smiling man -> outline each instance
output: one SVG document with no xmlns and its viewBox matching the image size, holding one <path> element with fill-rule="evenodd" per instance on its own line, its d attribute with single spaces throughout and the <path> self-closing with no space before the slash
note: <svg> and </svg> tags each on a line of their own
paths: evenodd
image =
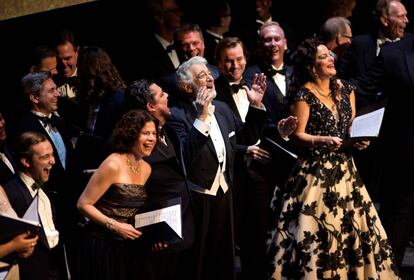
<svg viewBox="0 0 414 280">
<path fill-rule="evenodd" d="M 74 189 L 73 178 L 69 176 L 69 172 L 68 159 L 72 151 L 71 145 L 68 137 L 66 136 L 63 123 L 61 119 L 56 113 L 58 107 L 57 102 L 59 94 L 57 90 L 56 85 L 48 72 L 36 72 L 25 75 L 21 82 L 24 94 L 30 105 L 30 110 L 21 115 L 10 127 L 10 139 L 14 140 L 21 134 L 25 132 L 32 131 L 40 133 L 44 135 L 50 143 L 53 149 L 53 155 L 55 159 L 55 164 L 50 173 L 50 178 L 43 188 L 52 194 L 51 199 L 56 207 L 56 213 L 58 225 L 62 232 L 66 234 L 66 238 L 75 236 L 77 230 L 75 229 L 77 222 L 77 211 L 75 207 L 77 198 L 77 190 Z M 68 247 L 68 252 L 70 255 L 70 250 Z M 67 238 L 65 242 L 67 245 Z"/>
<path fill-rule="evenodd" d="M 40 233 L 40 237 L 41 242 L 37 242 L 33 254 L 29 257 L 19 261 L 20 279 L 55 279 L 51 275 L 57 275 L 53 264 L 52 253 L 51 249 L 56 247 L 59 241 L 59 233 L 55 228 L 51 203 L 48 197 L 41 187 L 49 178 L 50 172 L 55 162 L 52 145 L 43 134 L 32 132 L 26 132 L 19 136 L 16 141 L 16 153 L 19 166 L 20 172 L 16 173 L 12 179 L 4 184 L 4 189 L 10 201 L 11 205 L 19 217 L 23 216 L 34 198 L 38 197 L 38 212 L 42 229 Z"/>
<path fill-rule="evenodd" d="M 183 145 L 184 156 L 186 160 L 187 175 L 190 182 L 194 211 L 194 218 L 196 231 L 191 263 L 188 269 L 196 270 L 190 279 L 235 279 L 234 270 L 234 257 L 232 195 L 234 167 L 234 161 L 236 149 L 236 142 L 246 144 L 254 144 L 260 136 L 266 116 L 262 102 L 265 79 L 263 75 L 256 77 L 255 90 L 248 90 L 247 94 L 250 106 L 245 123 L 238 121 L 227 105 L 219 101 L 212 101 L 216 94 L 213 77 L 207 66 L 207 62 L 203 57 L 195 56 L 180 65 L 176 73 L 179 86 L 183 96 L 182 101 L 178 106 L 171 108 L 172 117 L 168 122 L 176 131 Z"/>
</svg>

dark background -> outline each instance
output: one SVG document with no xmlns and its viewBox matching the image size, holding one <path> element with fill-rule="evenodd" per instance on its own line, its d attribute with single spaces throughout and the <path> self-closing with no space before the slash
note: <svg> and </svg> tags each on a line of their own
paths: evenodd
<svg viewBox="0 0 414 280">
<path fill-rule="evenodd" d="M 129 67 L 139 67 L 139 61 L 135 61 L 134 57 L 145 42 L 145 35 L 150 32 L 148 16 L 141 1 L 111 1 L 107 0 L 88 3 L 50 11 L 7 20 L 0 21 L 0 31 L 1 75 L 0 100 L 2 109 L 6 108 L 6 112 L 17 112 L 13 108 L 20 91 L 19 81 L 28 70 L 27 60 L 31 49 L 36 45 L 51 42 L 59 30 L 67 29 L 74 32 L 81 46 L 86 45 L 96 45 L 105 49 L 109 54 L 122 73 Z M 294 42 L 287 42 L 291 49 L 304 38 L 318 31 L 320 25 L 325 19 L 323 15 L 326 0 L 314 0 L 310 1 L 296 0 L 283 1 L 275 0 L 273 4 L 273 19 L 279 22 L 283 27 L 289 26 L 289 30 L 295 30 Z M 351 22 L 354 35 L 370 31 L 372 24 L 372 10 L 375 5 L 376 0 L 358 0 Z M 233 27 L 243 26 L 246 22 L 254 22 L 255 0 L 229 0 L 232 10 L 232 23 Z M 206 15 L 204 7 L 217 0 L 200 1 L 196 0 L 176 0 L 184 13 L 183 21 L 189 22 L 202 23 Z M 408 11 L 410 19 L 412 19 L 414 1 L 403 1 Z"/>
</svg>

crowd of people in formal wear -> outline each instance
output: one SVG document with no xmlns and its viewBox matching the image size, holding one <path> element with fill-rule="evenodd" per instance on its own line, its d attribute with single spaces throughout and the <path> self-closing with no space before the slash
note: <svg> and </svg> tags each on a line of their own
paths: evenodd
<svg viewBox="0 0 414 280">
<path fill-rule="evenodd" d="M 405 249 L 414 230 L 414 189 L 409 176 L 414 172 L 414 121 L 406 116 L 414 99 L 414 35 L 405 31 L 408 21 L 407 9 L 400 0 L 378 0 L 375 6 L 376 28 L 371 33 L 353 36 L 350 19 L 356 1 L 336 1 L 321 28 L 292 48 L 288 40 L 295 31 L 278 23 L 271 15 L 272 0 L 256 0 L 256 21 L 251 27 L 231 31 L 232 7 L 225 1 L 215 1 L 204 24 L 182 22 L 183 12 L 174 0 L 148 0 L 145 7 L 152 20 L 153 34 L 142 43 L 144 50 L 134 58 L 141 66 L 115 65 L 109 53 L 100 46 L 82 46 L 73 32 L 64 29 L 52 42 L 45 42 L 33 49 L 28 73 L 21 78 L 22 113 L 12 119 L 6 107 L 0 113 L 0 216 L 26 218 L 25 212 L 36 202 L 36 212 L 41 228 L 38 232 L 23 231 L 0 241 L 0 271 L 8 271 L 8 279 L 136 279 L 160 280 L 191 279 L 198 280 L 273 279 L 399 279 Z M 153 232 L 135 226 L 135 215 L 158 209 L 179 199 L 181 233 L 178 241 L 165 231 Z M 357 114 L 385 105 L 380 135 L 348 141 L 353 121 Z M 5 236 L 10 229 L 2 226 L 0 236 Z"/>
</svg>

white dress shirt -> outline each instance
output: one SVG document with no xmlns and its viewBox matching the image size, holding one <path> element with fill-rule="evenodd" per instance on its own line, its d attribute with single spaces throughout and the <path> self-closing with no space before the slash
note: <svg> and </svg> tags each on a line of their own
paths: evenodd
<svg viewBox="0 0 414 280">
<path fill-rule="evenodd" d="M 197 192 L 214 196 L 216 195 L 219 188 L 221 188 L 225 194 L 228 189 L 228 185 L 225 178 L 224 173 L 226 170 L 226 150 L 224 140 L 222 135 L 217 121 L 214 115 L 214 106 L 210 104 L 211 108 L 210 113 L 205 122 L 201 121 L 198 119 L 195 120 L 193 126 L 198 130 L 204 135 L 211 138 L 215 149 L 218 161 L 219 162 L 217 171 L 212 186 L 206 186 L 206 188 L 194 188 L 192 189 Z M 211 187 L 208 190 L 207 187 Z"/>
<path fill-rule="evenodd" d="M 281 92 L 285 97 L 286 95 L 286 76 L 278 73 L 276 73 L 273 77 L 273 79 Z M 273 65 L 272 68 L 276 70 L 280 70 L 283 68 L 284 64 L 282 64 L 279 68 L 275 68 Z"/>
<path fill-rule="evenodd" d="M 33 190 L 32 186 L 35 182 L 33 178 L 29 176 L 22 172 L 20 172 L 19 175 L 21 179 L 29 191 L 32 197 L 35 197 L 37 193 L 39 199 L 38 202 L 38 212 L 42 226 L 44 232 L 48 242 L 49 248 L 54 248 L 58 244 L 59 240 L 59 233 L 56 229 L 54 224 L 50 201 L 49 199 L 42 189 L 37 189 Z"/>
<path fill-rule="evenodd" d="M 11 163 L 7 157 L 4 153 L 0 152 L 0 161 L 1 159 L 14 175 L 15 171 L 12 164 Z"/>
<path fill-rule="evenodd" d="M 245 89 L 239 89 L 237 93 L 233 93 L 232 96 L 235 103 L 240 116 L 244 124 L 249 108 L 250 104 L 250 103 L 247 96 L 247 93 Z M 234 84 L 235 83 L 230 83 L 230 85 Z"/>
<path fill-rule="evenodd" d="M 57 151 L 59 159 L 64 169 L 66 169 L 66 155 L 67 153 L 65 144 L 63 140 L 62 136 L 57 129 L 52 127 L 51 125 L 46 125 L 45 127 L 45 123 L 41 120 L 39 118 L 39 121 L 52 140 L 53 144 Z M 52 118 L 52 114 L 51 114 L 47 116 L 44 114 L 39 112 L 33 111 L 32 112 L 32 113 L 40 117 Z"/>
<path fill-rule="evenodd" d="M 175 49 L 174 49 L 167 53 L 170 59 L 173 64 L 175 69 L 177 69 L 180 64 L 178 57 L 178 56 Z M 166 50 L 168 46 L 172 44 L 172 42 L 169 42 L 157 34 L 155 32 L 154 34 L 156 38 L 160 43 L 164 49 L 165 50 Z"/>
<path fill-rule="evenodd" d="M 76 92 L 73 87 L 71 87 L 68 83 L 64 83 L 64 84 L 58 87 L 57 89 L 58 93 L 59 91 L 60 97 L 65 97 L 69 99 L 74 99 L 76 96 Z M 77 75 L 77 67 L 74 72 L 71 76 L 72 77 L 76 77 Z"/>
</svg>

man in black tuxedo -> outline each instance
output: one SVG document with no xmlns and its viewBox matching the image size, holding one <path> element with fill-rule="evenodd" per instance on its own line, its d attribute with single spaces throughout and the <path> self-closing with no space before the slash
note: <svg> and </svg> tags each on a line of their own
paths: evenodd
<svg viewBox="0 0 414 280">
<path fill-rule="evenodd" d="M 53 165 L 55 164 L 52 145 L 44 135 L 36 132 L 26 132 L 19 136 L 16 141 L 16 159 L 19 164 L 19 168 L 20 172 L 16 173 L 11 179 L 3 185 L 5 191 L 12 207 L 19 217 L 23 217 L 32 202 L 35 196 L 38 201 L 38 209 L 39 219 L 43 229 L 39 232 L 41 242 L 37 242 L 33 253 L 30 257 L 19 260 L 20 280 L 39 279 L 62 279 L 57 265 L 58 258 L 54 258 L 57 252 L 55 248 L 59 242 L 59 232 L 55 229 L 53 211 L 53 206 L 48 196 L 40 186 L 47 182 Z"/>
<path fill-rule="evenodd" d="M 181 63 L 182 63 L 195 56 L 199 56 L 204 57 L 205 51 L 205 47 L 203 34 L 201 29 L 198 24 L 186 23 L 179 28 L 175 30 L 174 35 L 174 47 L 176 50 Z M 169 101 L 170 107 L 175 105 L 180 102 L 181 95 L 176 81 L 175 72 L 165 76 L 158 81 L 161 87 L 166 90 L 169 94 Z M 214 78 L 218 78 L 219 72 L 216 66 L 211 64 L 206 65 L 212 74 Z"/>
<path fill-rule="evenodd" d="M 404 31 L 408 23 L 407 12 L 403 4 L 399 1 L 379 0 L 376 6 L 375 13 L 378 29 L 374 32 L 353 37 L 352 43 L 345 54 L 341 59 L 338 69 L 338 77 L 346 80 L 353 79 L 366 73 L 369 68 L 374 64 L 376 58 L 379 53 L 382 46 L 401 40 L 404 36 Z M 378 144 L 374 140 L 367 149 L 353 151 L 353 157 L 359 173 L 369 192 L 371 197 L 374 201 L 378 201 L 380 175 L 383 167 L 379 164 L 382 155 L 378 149 Z M 381 98 L 380 92 L 377 94 L 365 95 L 356 91 L 356 105 L 358 110 L 376 102 Z"/>
<path fill-rule="evenodd" d="M 165 280 L 172 279 L 187 279 L 189 249 L 192 245 L 194 240 L 194 222 L 189 189 L 192 183 L 188 181 L 184 164 L 181 144 L 176 132 L 170 126 L 166 121 L 170 117 L 171 112 L 168 106 L 168 94 L 161 89 L 156 83 L 146 80 L 140 80 L 131 83 L 126 92 L 126 98 L 129 109 L 141 109 L 147 111 L 159 120 L 159 139 L 151 155 L 145 159 L 151 166 L 152 170 L 151 175 L 145 185 L 147 191 L 149 204 L 160 202 L 176 198 L 181 198 L 182 222 L 182 233 L 183 241 L 177 244 L 171 244 L 165 249 L 151 253 L 149 264 L 151 269 L 151 273 L 155 279 Z"/>
<path fill-rule="evenodd" d="M 383 175 L 380 185 L 380 217 L 394 251 L 397 263 L 401 265 L 414 215 L 414 189 L 411 177 L 414 171 L 414 123 L 412 117 L 408 117 L 411 111 L 414 100 L 414 35 L 407 34 L 398 42 L 382 47 L 374 65 L 365 75 L 357 78 L 359 89 L 372 94 L 382 91 L 387 100 L 383 122 L 379 138 L 379 154 L 384 166 Z"/>
<path fill-rule="evenodd" d="M 247 93 L 250 104 L 244 125 L 235 116 L 226 104 L 218 101 L 212 101 L 216 94 L 212 75 L 207 67 L 207 62 L 203 57 L 196 56 L 181 64 L 177 71 L 177 81 L 184 97 L 179 105 L 171 109 L 172 117 L 168 122 L 175 130 L 183 143 L 188 179 L 193 183 L 191 187 L 194 209 L 194 217 L 196 228 L 195 242 L 192 255 L 195 271 L 191 279 L 235 279 L 232 197 L 232 192 L 234 169 L 234 160 L 236 149 L 236 141 L 248 145 L 256 143 L 261 134 L 266 116 L 262 102 L 266 77 L 262 75 L 256 77 L 256 82 Z"/>
<path fill-rule="evenodd" d="M 15 173 L 17 169 L 12 156 L 12 152 L 6 142 L 7 135 L 6 132 L 6 123 L 1 112 L 0 113 L 0 184 L 2 184 L 11 178 Z"/>
<path fill-rule="evenodd" d="M 50 178 L 44 188 L 49 191 L 51 198 L 56 206 L 57 220 L 58 225 L 64 235 L 65 241 L 70 237 L 72 238 L 78 232 L 76 228 L 77 222 L 78 212 L 75 206 L 79 194 L 81 190 L 77 190 L 70 175 L 70 157 L 73 149 L 70 141 L 66 135 L 63 122 L 60 117 L 56 114 L 59 94 L 56 85 L 48 72 L 37 72 L 28 74 L 22 78 L 22 85 L 24 93 L 31 106 L 31 111 L 25 113 L 10 126 L 10 137 L 12 141 L 23 132 L 34 131 L 45 135 L 52 145 L 56 162 L 50 173 Z M 68 246 L 69 254 L 73 251 Z"/>
<path fill-rule="evenodd" d="M 180 62 L 176 51 L 173 45 L 173 41 L 174 31 L 181 26 L 181 18 L 183 14 L 175 0 L 148 0 L 147 5 L 148 11 L 151 17 L 154 33 L 150 34 L 144 45 L 145 51 L 141 51 L 141 60 L 136 61 L 144 66 L 142 70 L 142 77 L 147 77 L 156 80 L 167 74 L 174 73 Z M 135 79 L 138 77 L 132 77 Z"/>
<path fill-rule="evenodd" d="M 272 176 L 262 176 L 250 168 L 250 162 L 255 161 L 260 161 L 264 164 L 269 164 L 271 160 L 280 160 L 270 158 L 269 152 L 256 145 L 242 145 L 238 144 L 235 162 L 236 170 L 241 171 L 234 175 L 233 193 L 234 200 L 236 244 L 241 248 L 241 264 L 243 279 L 266 279 L 266 239 L 269 222 L 269 207 L 275 182 L 268 179 Z M 249 103 L 247 93 L 249 89 L 242 78 L 246 65 L 246 50 L 243 43 L 237 37 L 227 37 L 219 42 L 216 50 L 217 64 L 221 74 L 215 81 L 215 87 L 217 91 L 216 99 L 227 103 L 240 122 L 244 123 L 249 109 Z M 280 170 L 272 170 L 272 173 L 276 173 Z M 284 135 L 289 135 L 293 129 Z"/>
<path fill-rule="evenodd" d="M 56 84 L 59 94 L 58 103 L 59 101 L 58 112 L 59 114 L 64 121 L 67 129 L 70 133 L 76 135 L 79 131 L 80 121 L 78 117 L 79 109 L 79 96 L 81 88 L 81 82 L 78 76 L 78 61 L 80 46 L 72 31 L 64 30 L 57 36 L 55 44 L 57 56 L 57 68 L 58 74 L 54 75 L 53 78 Z"/>
<path fill-rule="evenodd" d="M 338 68 L 338 76 L 342 79 L 348 80 L 359 76 L 365 74 L 368 69 L 374 64 L 376 56 L 378 55 L 382 46 L 394 42 L 398 41 L 404 37 L 404 31 L 408 23 L 407 12 L 403 4 L 397 0 L 378 0 L 376 5 L 375 14 L 377 21 L 378 29 L 371 33 L 354 36 L 351 44 L 344 56 L 342 57 L 341 62 Z M 368 97 L 359 95 L 357 98 L 357 107 L 360 108 L 370 104 L 376 100 L 369 96 Z"/>
<path fill-rule="evenodd" d="M 268 123 L 266 127 L 265 136 L 277 141 L 280 138 L 277 131 L 277 125 L 279 121 L 289 115 L 289 89 L 292 73 L 292 68 L 284 64 L 284 55 L 287 48 L 287 41 L 283 30 L 277 22 L 271 22 L 263 24 L 259 31 L 260 38 L 259 43 L 260 60 L 256 64 L 249 67 L 245 72 L 243 76 L 249 86 L 257 73 L 264 73 L 266 76 L 266 92 L 263 100 L 268 116 Z"/>
<path fill-rule="evenodd" d="M 223 37 L 228 36 L 228 34 L 232 17 L 231 14 L 231 8 L 228 2 L 224 1 L 222 1 L 215 3 L 211 3 L 207 8 L 205 16 L 205 25 L 203 31 L 203 35 L 205 48 L 205 52 L 204 57 L 212 64 L 216 65 L 215 56 L 215 51 L 216 47 L 219 42 Z"/>
</svg>

